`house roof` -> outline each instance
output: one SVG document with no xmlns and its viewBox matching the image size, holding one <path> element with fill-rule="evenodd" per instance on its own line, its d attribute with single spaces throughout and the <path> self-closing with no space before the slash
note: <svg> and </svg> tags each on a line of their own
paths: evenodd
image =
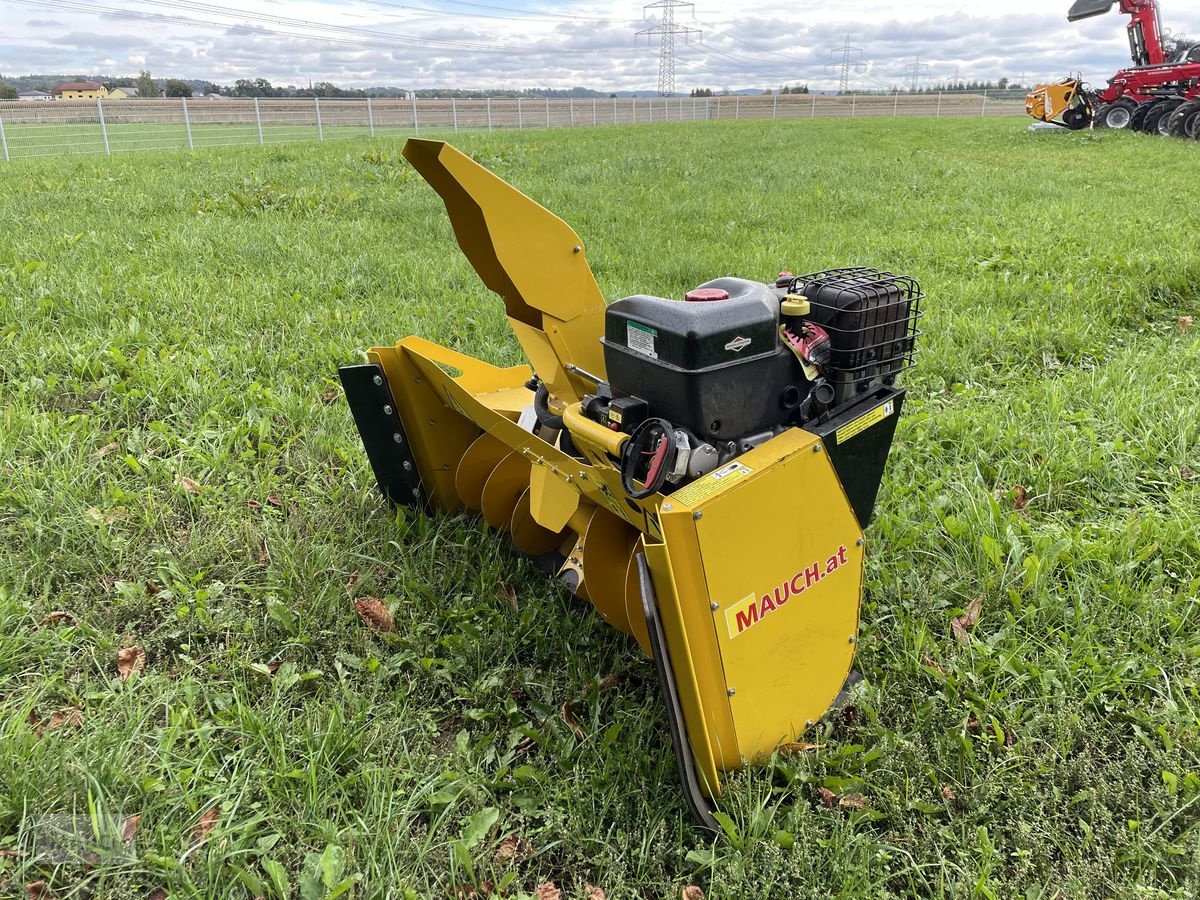
<svg viewBox="0 0 1200 900">
<path fill-rule="evenodd" d="M 118 86 L 113 88 L 111 92 L 121 91 L 130 97 L 135 97 L 139 96 L 138 88 L 131 86 Z"/>
<path fill-rule="evenodd" d="M 28 90 L 26 91 L 22 91 L 18 93 L 18 97 L 31 97 L 29 96 L 46 97 L 51 96 L 51 94 L 47 92 L 38 90 Z"/>
<path fill-rule="evenodd" d="M 67 91 L 94 91 L 102 89 L 104 86 L 98 82 L 70 82 L 59 85 L 54 91 L 55 94 Z"/>
</svg>

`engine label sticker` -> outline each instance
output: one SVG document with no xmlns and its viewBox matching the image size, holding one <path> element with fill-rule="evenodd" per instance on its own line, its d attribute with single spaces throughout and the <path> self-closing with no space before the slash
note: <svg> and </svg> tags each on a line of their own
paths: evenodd
<svg viewBox="0 0 1200 900">
<path fill-rule="evenodd" d="M 751 594 L 724 610 L 729 637 L 734 639 L 765 621 L 767 617 L 781 609 L 789 602 L 848 565 L 848 551 L 846 545 L 841 545 L 836 552 L 823 561 L 815 561 L 768 592 Z"/>
<path fill-rule="evenodd" d="M 890 400 L 840 429 L 836 433 L 836 441 L 838 445 L 842 445 L 872 427 L 885 420 L 894 414 L 895 408 L 895 402 Z"/>
<path fill-rule="evenodd" d="M 713 472 L 671 495 L 671 498 L 687 505 L 694 505 L 752 474 L 753 470 L 737 462 L 733 462 Z"/>
<path fill-rule="evenodd" d="M 657 359 L 656 342 L 658 332 L 654 329 L 631 321 L 627 323 L 627 345 L 629 349 L 646 356 Z"/>
<path fill-rule="evenodd" d="M 739 353 L 748 347 L 752 344 L 752 339 L 739 336 L 725 345 L 724 349 L 735 353 Z"/>
</svg>

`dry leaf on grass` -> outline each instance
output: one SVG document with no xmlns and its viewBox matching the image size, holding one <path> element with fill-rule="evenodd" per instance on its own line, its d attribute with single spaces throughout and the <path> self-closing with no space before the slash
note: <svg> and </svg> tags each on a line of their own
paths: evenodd
<svg viewBox="0 0 1200 900">
<path fill-rule="evenodd" d="M 43 621 L 43 625 L 53 627 L 61 625 L 72 626 L 76 625 L 77 621 L 71 613 L 64 611 L 53 611 L 47 615 Z"/>
<path fill-rule="evenodd" d="M 952 632 L 956 640 L 962 644 L 970 643 L 969 631 L 977 624 L 981 611 L 983 600 L 982 595 L 977 597 L 967 606 L 962 615 L 954 618 L 951 623 Z"/>
<path fill-rule="evenodd" d="M 828 808 L 833 808 L 837 805 L 838 795 L 829 789 L 822 787 L 818 787 L 818 795 L 822 803 Z"/>
<path fill-rule="evenodd" d="M 607 900 L 606 892 L 601 888 L 589 883 L 585 885 L 585 896 L 586 900 Z"/>
<path fill-rule="evenodd" d="M 629 676 L 629 672 L 619 672 L 610 674 L 601 678 L 598 687 L 600 691 L 608 690 L 619 686 L 628 680 Z"/>
<path fill-rule="evenodd" d="M 562 717 L 565 723 L 576 736 L 581 740 L 585 738 L 585 734 L 573 712 L 572 707 L 572 702 L 569 700 L 563 703 L 561 710 Z"/>
<path fill-rule="evenodd" d="M 793 755 L 817 751 L 824 749 L 825 745 L 823 744 L 803 742 L 792 742 L 781 745 L 778 750 L 779 754 L 784 755 Z"/>
<path fill-rule="evenodd" d="M 501 580 L 498 591 L 500 596 L 504 600 L 514 613 L 519 612 L 518 598 L 515 590 L 508 582 Z"/>
<path fill-rule="evenodd" d="M 146 663 L 146 652 L 139 646 L 136 645 L 119 650 L 117 669 L 122 679 L 127 680 L 135 673 L 139 673 L 144 670 Z"/>
<path fill-rule="evenodd" d="M 268 565 L 269 561 L 269 552 L 265 540 L 260 540 L 258 544 L 257 555 L 259 565 L 264 567 Z"/>
<path fill-rule="evenodd" d="M 201 817 L 191 833 L 191 841 L 193 847 L 203 843 L 208 837 L 217 824 L 220 816 L 219 808 L 214 806 L 205 812 Z"/>
<path fill-rule="evenodd" d="M 697 886 L 693 885 L 689 885 L 682 888 L 681 893 L 681 900 L 704 900 L 704 892 Z"/>
<path fill-rule="evenodd" d="M 539 900 L 562 900 L 562 893 L 553 882 L 545 882 L 536 889 L 534 896 Z"/>
<path fill-rule="evenodd" d="M 330 405 L 336 402 L 340 396 L 340 391 L 336 389 L 331 389 L 322 393 L 321 398 L 322 403 L 326 405 Z"/>
<path fill-rule="evenodd" d="M 193 479 L 187 476 L 182 476 L 177 474 L 175 477 L 175 484 L 183 489 L 186 493 L 198 493 L 200 490 L 200 485 Z"/>
<path fill-rule="evenodd" d="M 926 654 L 923 658 L 923 664 L 926 666 L 935 670 L 944 676 L 948 674 L 946 669 Z"/>
<path fill-rule="evenodd" d="M 956 800 L 956 792 L 948 785 L 942 787 L 941 792 L 942 798 L 948 802 Z"/>
<path fill-rule="evenodd" d="M 111 442 L 93 452 L 89 457 L 93 460 L 98 460 L 119 449 L 119 445 L 115 442 Z"/>
<path fill-rule="evenodd" d="M 857 810 L 861 810 L 866 808 L 867 802 L 864 795 L 857 793 L 853 793 L 842 796 L 839 800 L 839 807 Z"/>
<path fill-rule="evenodd" d="M 523 860 L 532 853 L 532 847 L 527 841 L 515 835 L 509 835 L 501 840 L 494 855 L 496 862 L 503 863 Z"/>
<path fill-rule="evenodd" d="M 96 507 L 91 507 L 86 511 L 86 515 L 94 521 L 104 525 L 110 525 L 116 520 L 114 515 L 104 513 Z"/>
<path fill-rule="evenodd" d="M 146 900 L 167 900 L 168 896 L 169 896 L 166 890 L 162 888 L 157 888 L 147 895 Z"/>
<path fill-rule="evenodd" d="M 1178 317 L 1177 326 L 1180 332 L 1186 332 L 1194 326 L 1196 317 L 1189 315 Z"/>
<path fill-rule="evenodd" d="M 349 575 L 345 588 L 349 596 L 353 598 L 356 587 L 360 579 L 360 573 L 356 570 Z"/>
<path fill-rule="evenodd" d="M 1018 511 L 1024 510 L 1028 506 L 1029 500 L 1027 489 L 1022 485 L 1017 484 L 1013 487 L 1011 493 L 1013 497 L 1013 502 L 1014 508 Z"/>
<path fill-rule="evenodd" d="M 127 843 L 133 840 L 136 836 L 140 828 L 142 816 L 138 814 L 126 818 L 123 823 L 122 830 L 122 842 Z"/>
<path fill-rule="evenodd" d="M 279 509 L 282 505 L 282 502 L 280 498 L 277 494 L 272 492 L 268 494 L 266 499 L 268 504 Z"/>
<path fill-rule="evenodd" d="M 43 880 L 30 883 L 25 886 L 26 893 L 29 900 L 50 900 L 55 896 L 48 886 L 47 882 Z"/>
<path fill-rule="evenodd" d="M 1195 471 L 1187 467 L 1181 467 L 1179 471 L 1181 480 L 1188 482 L 1196 480 L 1197 476 Z"/>
<path fill-rule="evenodd" d="M 395 626 L 392 614 L 379 598 L 371 597 L 353 600 L 356 612 L 362 621 L 374 630 L 382 632 L 395 632 Z"/>
<path fill-rule="evenodd" d="M 77 728 L 81 727 L 83 723 L 82 711 L 77 707 L 72 706 L 62 708 L 52 713 L 45 726 L 47 731 L 54 731 L 65 726 Z"/>
</svg>

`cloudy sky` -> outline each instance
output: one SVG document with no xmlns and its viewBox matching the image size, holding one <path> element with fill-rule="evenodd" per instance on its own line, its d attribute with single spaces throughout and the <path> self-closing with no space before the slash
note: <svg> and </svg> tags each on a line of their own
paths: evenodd
<svg viewBox="0 0 1200 900">
<path fill-rule="evenodd" d="M 620 0 L 570 0 L 556 3 L 521 0 L 239 0 L 232 6 L 185 0 L 0 0 L 0 74 L 54 73 L 133 74 L 146 67 L 156 76 L 200 78 L 226 84 L 240 78 L 264 77 L 279 85 L 331 80 L 345 86 L 502 88 L 586 86 L 601 90 L 649 90 L 657 87 L 658 37 L 635 37 L 636 31 L 656 26 L 663 12 Z M 703 33 L 677 42 L 677 88 L 740 89 L 806 82 L 817 88 L 836 88 L 838 72 L 829 66 L 847 40 L 862 51 L 852 84 L 865 89 L 907 84 L 919 59 L 924 84 L 962 79 L 1047 80 L 1077 72 L 1099 84 L 1129 60 L 1124 18 L 1116 12 L 1072 25 L 1065 20 L 1070 0 L 1013 0 L 987 5 L 937 0 L 836 0 L 828 2 L 698 0 L 694 9 L 677 12 L 678 23 Z M 1167 29 L 1200 31 L 1200 15 L 1182 0 L 1164 0 Z"/>
</svg>

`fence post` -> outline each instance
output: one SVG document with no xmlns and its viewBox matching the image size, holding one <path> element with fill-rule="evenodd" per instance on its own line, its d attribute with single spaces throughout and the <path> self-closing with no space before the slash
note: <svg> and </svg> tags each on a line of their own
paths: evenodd
<svg viewBox="0 0 1200 900">
<path fill-rule="evenodd" d="M 255 97 L 254 102 L 255 111 L 258 136 L 260 145 L 264 145 L 264 140 L 261 117 L 259 98 Z"/>
<path fill-rule="evenodd" d="M 856 103 L 857 95 L 852 93 L 852 101 L 851 118 L 854 118 L 856 115 Z"/>
<path fill-rule="evenodd" d="M 111 152 L 101 99 L 97 99 L 97 106 L 99 122 L 102 133 L 103 141 L 106 155 L 111 155 Z"/>
<path fill-rule="evenodd" d="M 419 126 L 417 100 L 415 91 L 410 93 L 412 116 L 413 120 L 414 134 L 419 136 Z"/>
<path fill-rule="evenodd" d="M 523 129 L 522 99 L 518 95 L 517 100 L 517 109 L 518 125 L 518 129 Z"/>
<path fill-rule="evenodd" d="M 773 96 L 773 100 L 772 119 L 777 119 L 779 93 L 775 93 Z"/>
<path fill-rule="evenodd" d="M 546 127 L 550 128 L 551 125 L 550 120 L 550 107 L 549 94 L 545 98 L 545 119 Z"/>
<path fill-rule="evenodd" d="M 570 124 L 571 128 L 575 126 L 575 111 L 573 98 L 569 98 Z"/>
<path fill-rule="evenodd" d="M 592 110 L 593 126 L 597 126 L 597 99 L 593 96 Z"/>
<path fill-rule="evenodd" d="M 735 120 L 740 119 L 740 94 L 735 97 Z"/>
<path fill-rule="evenodd" d="M 323 141 L 323 128 L 319 102 L 319 98 L 314 97 L 316 119 L 316 123 L 319 141 Z"/>
<path fill-rule="evenodd" d="M 367 99 L 367 110 L 368 118 L 369 136 L 374 137 L 375 132 L 373 114 L 372 100 L 369 96 Z"/>
<path fill-rule="evenodd" d="M 612 112 L 612 121 L 614 125 L 617 124 L 618 116 L 618 100 L 614 95 L 613 99 Z"/>
<path fill-rule="evenodd" d="M 938 96 L 937 108 L 936 115 L 937 118 L 940 118 L 942 106 L 942 91 L 939 91 Z"/>
<path fill-rule="evenodd" d="M 487 97 L 487 114 L 488 130 L 490 133 L 493 129 L 492 106 L 491 97 Z"/>
<path fill-rule="evenodd" d="M 715 118 L 719 121 L 721 118 L 721 99 L 718 95 L 716 106 L 716 114 Z"/>
<path fill-rule="evenodd" d="M 817 95 L 814 91 L 812 94 L 812 98 L 811 113 L 810 118 L 815 119 L 816 113 Z"/>
<path fill-rule="evenodd" d="M 983 99 L 981 111 L 981 118 L 986 116 L 986 112 L 988 97 L 988 93 L 986 88 L 983 93 Z"/>
<path fill-rule="evenodd" d="M 893 118 L 896 118 L 898 114 L 898 98 L 899 94 L 898 89 L 894 95 L 894 99 Z"/>
<path fill-rule="evenodd" d="M 0 145 L 3 149 L 4 157 L 6 162 L 10 162 L 10 156 L 7 141 L 4 130 L 2 118 L 0 118 Z"/>
<path fill-rule="evenodd" d="M 456 98 L 451 97 L 452 105 L 452 116 L 454 132 L 457 134 L 459 130 L 456 102 Z"/>
<path fill-rule="evenodd" d="M 182 109 L 186 135 L 189 150 L 194 150 L 194 145 L 190 122 L 190 118 L 186 98 L 181 98 Z"/>
</svg>

